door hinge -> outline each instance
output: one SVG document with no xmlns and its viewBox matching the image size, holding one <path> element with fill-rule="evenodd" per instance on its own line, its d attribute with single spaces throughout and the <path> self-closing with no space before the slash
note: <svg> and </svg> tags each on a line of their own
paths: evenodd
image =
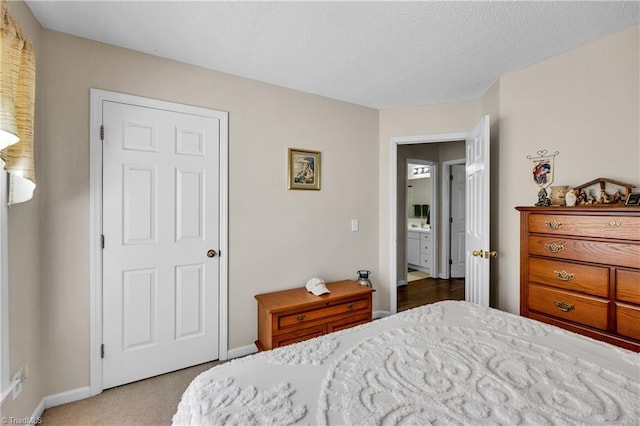
<svg viewBox="0 0 640 426">
<path fill-rule="evenodd" d="M 101 246 L 103 250 L 105 247 L 105 236 L 103 235 L 101 235 Z"/>
<path fill-rule="evenodd" d="M 452 259 L 449 259 L 449 265 L 452 265 Z"/>
<path fill-rule="evenodd" d="M 104 125 L 101 125 L 100 128 L 100 138 L 103 142 L 104 140 Z"/>
<path fill-rule="evenodd" d="M 100 354 L 102 360 L 104 358 L 105 350 L 105 345 L 103 344 L 101 344 L 100 350 Z"/>
<path fill-rule="evenodd" d="M 450 180 L 453 181 L 453 176 L 452 173 L 450 176 Z"/>
<path fill-rule="evenodd" d="M 454 218 L 450 217 L 450 223 L 453 223 L 453 219 Z"/>
</svg>

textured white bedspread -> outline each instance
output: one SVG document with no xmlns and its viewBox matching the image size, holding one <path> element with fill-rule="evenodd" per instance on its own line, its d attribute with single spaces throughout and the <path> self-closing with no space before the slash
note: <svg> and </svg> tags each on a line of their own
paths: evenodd
<svg viewBox="0 0 640 426">
<path fill-rule="evenodd" d="M 447 301 L 410 310 L 360 326 L 307 341 L 238 359 L 215 367 L 199 375 L 185 391 L 173 420 L 175 425 L 283 425 L 288 424 L 331 425 L 460 424 L 545 425 L 549 424 L 638 425 L 640 417 L 640 355 L 541 323 L 500 311 L 464 302 Z"/>
</svg>

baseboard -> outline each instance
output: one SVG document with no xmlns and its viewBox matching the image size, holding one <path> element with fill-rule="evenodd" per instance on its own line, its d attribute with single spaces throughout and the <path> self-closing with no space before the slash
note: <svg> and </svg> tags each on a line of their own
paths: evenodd
<svg viewBox="0 0 640 426">
<path fill-rule="evenodd" d="M 228 351 L 228 359 L 238 358 L 241 357 L 252 354 L 257 352 L 257 350 L 256 346 L 252 344 L 253 345 L 248 345 L 243 347 L 235 348 Z"/>
<path fill-rule="evenodd" d="M 44 397 L 44 409 L 49 408 L 68 403 L 88 398 L 91 397 L 90 386 L 74 389 L 64 392 L 57 394 L 52 395 Z"/>
<path fill-rule="evenodd" d="M 43 398 L 35 409 L 31 417 L 31 422 L 29 423 L 35 424 L 39 424 L 42 422 L 41 419 L 45 409 L 45 399 Z"/>
<path fill-rule="evenodd" d="M 372 318 L 373 320 L 386 317 L 387 316 L 391 315 L 392 314 L 388 311 L 373 311 L 372 316 Z"/>
</svg>

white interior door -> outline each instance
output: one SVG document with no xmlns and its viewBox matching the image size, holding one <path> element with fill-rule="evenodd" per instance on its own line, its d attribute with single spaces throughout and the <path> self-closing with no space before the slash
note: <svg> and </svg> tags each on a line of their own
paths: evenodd
<svg viewBox="0 0 640 426">
<path fill-rule="evenodd" d="M 103 100 L 104 139 L 103 144 L 103 340 L 104 346 L 103 387 L 107 388 L 216 359 L 219 355 L 218 338 L 219 332 L 219 257 L 209 250 L 219 250 L 219 165 L 220 120 L 215 118 Z"/>
<path fill-rule="evenodd" d="M 465 262 L 466 268 L 465 297 L 466 301 L 489 307 L 490 287 L 489 281 L 490 277 L 490 250 L 489 246 L 490 238 L 490 219 L 489 215 L 490 199 L 490 123 L 489 116 L 484 116 L 469 134 L 466 140 L 466 209 Z"/>
<path fill-rule="evenodd" d="M 465 241 L 466 237 L 465 226 L 465 199 L 466 195 L 465 190 L 466 185 L 465 164 L 455 164 L 451 166 L 451 213 L 451 223 L 450 236 L 451 240 L 450 251 L 450 276 L 453 278 L 461 278 L 465 276 Z"/>
</svg>

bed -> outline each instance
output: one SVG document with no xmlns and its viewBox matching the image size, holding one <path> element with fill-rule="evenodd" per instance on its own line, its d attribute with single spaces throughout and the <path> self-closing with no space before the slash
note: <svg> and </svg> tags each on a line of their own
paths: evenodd
<svg viewBox="0 0 640 426">
<path fill-rule="evenodd" d="M 465 302 L 445 301 L 406 311 L 359 326 L 306 341 L 237 359 L 212 368 L 195 378 L 185 391 L 173 419 L 174 425 L 275 425 L 298 424 L 323 425 L 468 424 L 554 424 L 637 425 L 640 414 L 640 354 L 620 348 L 519 316 Z"/>
</svg>

